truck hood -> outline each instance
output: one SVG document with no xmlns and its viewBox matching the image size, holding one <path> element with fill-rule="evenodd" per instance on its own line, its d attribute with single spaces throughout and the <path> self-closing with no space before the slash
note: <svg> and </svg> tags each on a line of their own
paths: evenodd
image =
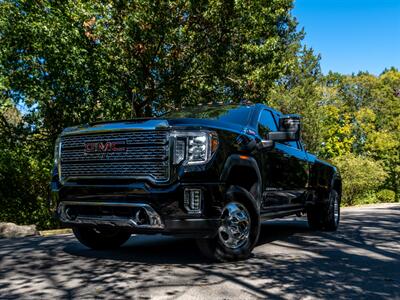
<svg viewBox="0 0 400 300">
<path fill-rule="evenodd" d="M 166 119 L 148 118 L 141 119 L 136 119 L 119 121 L 115 121 L 92 123 L 85 124 L 66 128 L 62 133 L 61 136 L 71 135 L 97 133 L 105 132 L 128 131 L 161 130 L 168 130 L 175 129 L 179 130 L 202 129 L 209 129 L 233 131 L 238 133 L 243 132 L 243 126 L 241 125 L 231 123 L 227 123 L 215 120 L 188 118 Z"/>
</svg>

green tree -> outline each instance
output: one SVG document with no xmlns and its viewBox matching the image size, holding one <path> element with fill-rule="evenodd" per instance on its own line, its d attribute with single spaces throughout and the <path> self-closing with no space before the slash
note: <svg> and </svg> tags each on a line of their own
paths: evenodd
<svg viewBox="0 0 400 300">
<path fill-rule="evenodd" d="M 399 149 L 400 143 L 400 72 L 393 68 L 386 71 L 379 76 L 374 76 L 363 73 L 349 78 L 349 83 L 353 82 L 354 97 L 353 103 L 360 103 L 354 113 L 354 128 L 353 133 L 356 138 L 356 142 L 353 147 L 355 152 L 363 155 L 367 155 L 382 162 L 389 175 L 387 179 L 387 187 L 395 192 L 397 200 L 400 199 L 399 181 L 400 177 L 399 169 L 400 163 L 400 153 Z"/>
<path fill-rule="evenodd" d="M 382 185 L 386 179 L 387 175 L 382 165 L 370 158 L 358 156 L 351 154 L 346 155 L 333 158 L 333 162 L 340 170 L 343 182 L 343 188 L 342 203 L 345 205 L 354 205 L 360 199 L 362 204 L 363 197 L 367 197 L 369 193 L 377 191 Z"/>
<path fill-rule="evenodd" d="M 66 1 L 62 2 L 46 1 L 2 1 L 1 6 L 1 42 L 5 49 L 0 57 L 6 74 L 9 79 L 13 98 L 22 100 L 32 107 L 38 107 L 45 128 L 58 133 L 64 125 L 92 120 L 98 117 L 120 117 L 150 115 L 174 105 L 203 101 L 258 99 L 267 93 L 269 87 L 288 68 L 294 52 L 299 46 L 300 33 L 296 33 L 296 23 L 290 13 L 292 2 L 287 0 L 251 1 L 251 5 L 245 1 L 141 1 L 130 2 L 112 1 Z"/>
<path fill-rule="evenodd" d="M 314 50 L 304 47 L 293 56 L 296 60 L 283 76 L 274 84 L 270 90 L 266 103 L 284 113 L 296 113 L 302 115 L 303 133 L 302 137 L 309 151 L 315 152 L 319 152 L 322 140 L 321 131 L 322 121 L 320 117 L 321 113 L 320 108 L 321 95 L 320 86 L 320 81 L 322 77 L 319 61 L 320 57 L 314 54 Z"/>
</svg>

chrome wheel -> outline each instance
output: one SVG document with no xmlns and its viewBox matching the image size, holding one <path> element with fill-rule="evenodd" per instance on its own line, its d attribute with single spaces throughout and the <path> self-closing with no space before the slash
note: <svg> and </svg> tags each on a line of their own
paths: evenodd
<svg viewBox="0 0 400 300">
<path fill-rule="evenodd" d="M 339 220 L 339 203 L 337 194 L 335 194 L 334 197 L 333 202 L 334 216 L 334 220 L 335 224 L 338 224 Z"/>
<path fill-rule="evenodd" d="M 229 202 L 224 208 L 222 212 L 221 219 L 221 224 L 218 231 L 219 238 L 223 245 L 231 249 L 236 249 L 244 245 L 248 241 L 250 233 L 250 215 L 248 211 L 242 204 L 235 202 Z"/>
</svg>

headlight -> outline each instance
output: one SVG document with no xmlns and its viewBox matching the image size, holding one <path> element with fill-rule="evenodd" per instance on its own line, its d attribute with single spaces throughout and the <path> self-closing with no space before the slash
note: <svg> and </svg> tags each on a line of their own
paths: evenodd
<svg viewBox="0 0 400 300">
<path fill-rule="evenodd" d="M 218 145 L 218 138 L 215 132 L 200 131 L 188 132 L 181 131 L 183 132 L 173 132 L 172 136 L 174 137 L 174 164 L 178 164 L 184 160 L 188 165 L 201 164 L 207 163 L 217 149 Z"/>
<path fill-rule="evenodd" d="M 56 140 L 55 144 L 54 155 L 54 165 L 57 166 L 59 162 L 61 150 L 61 139 L 59 136 Z"/>
</svg>

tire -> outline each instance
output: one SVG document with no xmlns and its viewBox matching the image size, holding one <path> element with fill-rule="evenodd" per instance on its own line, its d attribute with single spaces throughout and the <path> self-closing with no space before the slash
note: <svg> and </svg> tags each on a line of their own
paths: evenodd
<svg viewBox="0 0 400 300">
<path fill-rule="evenodd" d="M 197 244 L 201 252 L 207 257 L 212 260 L 221 262 L 242 260 L 247 258 L 251 255 L 252 251 L 258 240 L 260 229 L 260 217 L 249 201 L 230 199 L 222 210 L 221 219 L 221 224 L 215 237 L 206 239 L 198 239 Z M 250 193 L 248 193 L 247 197 L 252 197 Z"/>
<path fill-rule="evenodd" d="M 127 232 L 112 228 L 113 229 L 104 228 L 104 229 L 89 227 L 76 227 L 72 229 L 76 238 L 84 245 L 92 249 L 98 250 L 109 249 L 114 249 L 119 247 L 123 244 L 130 238 L 131 234 Z"/>
<path fill-rule="evenodd" d="M 307 216 L 309 227 L 314 230 L 336 231 L 339 225 L 340 219 L 340 196 L 335 189 L 330 191 L 329 198 L 329 202 L 326 206 L 326 204 L 315 205 L 307 209 Z"/>
</svg>

